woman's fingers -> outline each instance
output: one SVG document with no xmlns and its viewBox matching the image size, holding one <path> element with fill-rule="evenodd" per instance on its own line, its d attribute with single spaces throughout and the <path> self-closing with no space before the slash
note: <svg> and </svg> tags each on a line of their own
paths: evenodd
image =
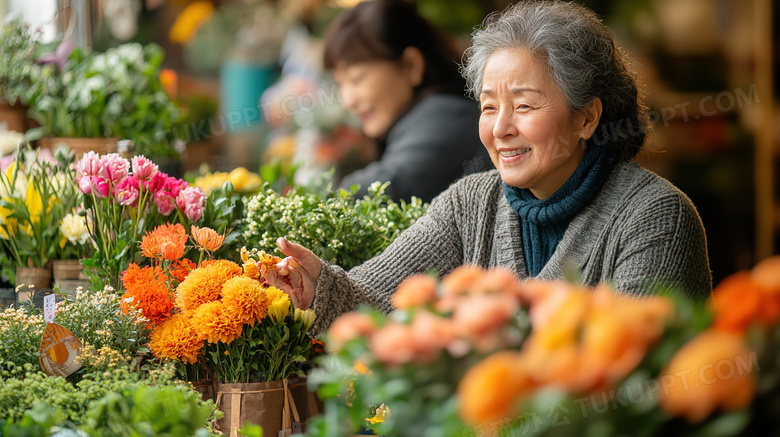
<svg viewBox="0 0 780 437">
<path fill-rule="evenodd" d="M 319 278 L 321 270 L 321 263 L 319 258 L 313 252 L 298 244 L 287 241 L 284 237 L 277 238 L 277 245 L 282 252 L 288 257 L 292 257 L 294 262 L 299 264 L 312 278 Z M 288 260 L 287 266 L 297 267 Z"/>
</svg>

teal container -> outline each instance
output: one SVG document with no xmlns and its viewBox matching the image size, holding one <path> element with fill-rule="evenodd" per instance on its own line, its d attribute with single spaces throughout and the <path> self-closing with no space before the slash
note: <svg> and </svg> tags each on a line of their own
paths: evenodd
<svg viewBox="0 0 780 437">
<path fill-rule="evenodd" d="M 276 79 L 276 69 L 274 65 L 249 63 L 233 60 L 229 60 L 222 64 L 220 71 L 220 94 L 221 106 L 224 116 L 225 127 L 228 134 L 244 130 L 258 125 L 262 120 L 262 109 L 260 105 L 260 98 L 262 94 Z"/>
</svg>

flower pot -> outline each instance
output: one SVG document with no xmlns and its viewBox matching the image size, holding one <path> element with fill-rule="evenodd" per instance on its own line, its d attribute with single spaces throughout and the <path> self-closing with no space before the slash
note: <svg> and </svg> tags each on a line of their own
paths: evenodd
<svg viewBox="0 0 780 437">
<path fill-rule="evenodd" d="M 87 152 L 92 151 L 102 154 L 117 152 L 117 146 L 118 138 L 75 138 L 53 137 L 45 137 L 38 140 L 38 144 L 40 148 L 47 149 L 53 152 L 59 144 L 64 143 L 76 154 L 76 160 L 81 159 L 82 155 Z"/>
<path fill-rule="evenodd" d="M 47 291 L 51 290 L 52 280 L 52 273 L 50 268 L 24 267 L 16 266 L 16 274 L 17 302 L 34 301 L 36 297 L 44 295 Z"/>
<path fill-rule="evenodd" d="M 238 436 L 238 431 L 247 422 L 261 426 L 265 435 L 273 436 L 290 434 L 280 434 L 280 431 L 290 431 L 295 434 L 305 431 L 305 422 L 309 418 L 319 413 L 311 405 L 309 392 L 307 388 L 306 379 L 292 379 L 270 382 L 238 384 L 216 382 L 216 405 L 225 413 L 224 417 L 217 422 L 217 428 L 227 436 Z"/>
<path fill-rule="evenodd" d="M 0 99 L 0 130 L 7 130 L 22 133 L 26 132 L 27 128 L 27 107 L 17 103 L 13 105 L 4 99 Z"/>
<path fill-rule="evenodd" d="M 194 390 L 200 393 L 204 401 L 210 400 L 214 400 L 215 386 L 213 379 L 204 379 L 206 380 L 195 381 L 191 382 L 192 387 L 193 385 Z"/>
<path fill-rule="evenodd" d="M 86 288 L 89 284 L 89 282 L 84 275 L 84 267 L 80 264 L 79 260 L 55 260 L 52 265 L 53 281 L 53 285 L 59 288 L 59 291 L 68 294 L 75 294 L 78 287 L 82 287 Z"/>
</svg>

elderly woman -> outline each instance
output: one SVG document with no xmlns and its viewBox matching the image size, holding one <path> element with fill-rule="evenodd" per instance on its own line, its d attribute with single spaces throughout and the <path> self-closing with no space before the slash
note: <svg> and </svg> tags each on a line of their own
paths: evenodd
<svg viewBox="0 0 780 437">
<path fill-rule="evenodd" d="M 277 245 L 288 257 L 279 263 L 279 274 L 270 280 L 287 291 L 298 308 L 314 307 L 319 317 L 315 329 L 324 330 L 337 316 L 366 303 L 391 312 L 390 296 L 405 277 L 435 269 L 443 276 L 462 264 L 509 268 L 522 278 L 561 279 L 575 267 L 586 286 L 608 281 L 620 292 L 640 296 L 667 285 L 694 296 L 705 296 L 712 290 L 704 228 L 691 200 L 667 181 L 631 161 L 645 144 L 648 118 L 635 77 L 610 32 L 592 11 L 568 2 L 523 2 L 488 20 L 484 29 L 475 32 L 463 72 L 480 106 L 479 135 L 497 170 L 465 177 L 433 200 L 426 215 L 402 234 L 385 252 L 348 272 L 320 260 L 307 249 L 280 238 Z"/>
</svg>

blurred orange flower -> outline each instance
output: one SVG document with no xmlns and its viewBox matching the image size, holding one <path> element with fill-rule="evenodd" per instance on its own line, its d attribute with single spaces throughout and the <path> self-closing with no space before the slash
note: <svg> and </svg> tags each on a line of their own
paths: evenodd
<svg viewBox="0 0 780 437">
<path fill-rule="evenodd" d="M 150 337 L 149 347 L 151 351 L 155 356 L 177 360 L 187 363 L 192 364 L 196 363 L 204 342 L 193 328 L 189 319 L 181 314 L 174 314 L 160 325 L 155 328 Z"/>
<path fill-rule="evenodd" d="M 185 316 L 190 316 L 203 304 L 220 299 L 223 285 L 228 279 L 242 275 L 242 270 L 238 265 L 230 261 L 224 260 L 216 260 L 207 266 L 196 269 L 191 272 L 184 281 L 179 284 L 176 291 L 176 304 Z"/>
<path fill-rule="evenodd" d="M 478 266 L 472 265 L 465 265 L 456 268 L 442 279 L 441 283 L 442 293 L 443 296 L 457 295 L 469 292 L 475 283 L 481 279 L 485 273 L 484 269 Z"/>
<path fill-rule="evenodd" d="M 452 321 L 453 325 L 457 327 L 458 334 L 471 339 L 477 339 L 503 327 L 516 313 L 519 307 L 516 299 L 508 295 L 502 294 L 490 294 L 488 295 L 471 295 L 463 297 L 459 300 L 453 312 Z"/>
<path fill-rule="evenodd" d="M 728 411 L 740 410 L 750 404 L 756 389 L 756 380 L 751 373 L 753 364 L 757 364 L 755 354 L 748 350 L 741 336 L 729 333 L 709 330 L 700 334 L 677 351 L 659 378 L 664 388 L 660 394 L 660 406 L 662 410 L 673 416 L 686 418 L 690 423 L 697 423 L 702 421 L 718 408 Z"/>
<path fill-rule="evenodd" d="M 358 337 L 371 334 L 376 330 L 376 326 L 371 317 L 365 314 L 351 312 L 342 315 L 335 320 L 329 329 L 328 334 L 328 347 L 332 350 L 337 351 L 347 343 Z"/>
<path fill-rule="evenodd" d="M 375 355 L 378 360 L 387 365 L 394 365 L 407 363 L 413 360 L 415 356 L 414 340 L 412 331 L 410 327 L 404 324 L 391 322 L 378 330 L 372 334 L 369 340 L 369 345 L 371 352 Z"/>
<path fill-rule="evenodd" d="M 458 387 L 458 410 L 461 418 L 469 425 L 483 424 L 512 416 L 520 401 L 536 388 L 536 384 L 528 375 L 524 368 L 522 357 L 518 352 L 504 351 L 492 355 L 471 368 L 461 380 Z"/>
<path fill-rule="evenodd" d="M 190 260 L 185 258 L 175 261 L 172 265 L 170 271 L 171 279 L 173 279 L 180 284 L 189 274 L 193 270 L 198 266 Z"/>
<path fill-rule="evenodd" d="M 776 295 L 780 294 L 780 256 L 774 256 L 763 260 L 753 267 L 750 274 L 752 281 L 762 287 L 772 294 Z"/>
<path fill-rule="evenodd" d="M 164 223 L 142 237 L 142 241 L 140 246 L 142 255 L 151 259 L 164 259 L 172 261 L 179 259 L 184 255 L 184 249 L 187 237 L 184 227 L 180 224 L 171 225 L 170 223 Z"/>
<path fill-rule="evenodd" d="M 219 235 L 217 232 L 210 228 L 206 227 L 201 228 L 193 225 L 191 229 L 192 238 L 196 245 L 204 250 L 211 252 L 218 250 L 223 244 L 225 237 L 224 235 Z"/>
<path fill-rule="evenodd" d="M 734 274 L 726 278 L 714 289 L 710 302 L 714 315 L 713 327 L 718 330 L 737 333 L 743 332 L 755 321 L 760 321 L 767 325 L 775 323 L 780 315 L 780 295 L 770 292 L 753 280 L 750 273 L 743 271 Z"/>
<path fill-rule="evenodd" d="M 428 275 L 418 274 L 409 277 L 402 281 L 397 290 L 391 297 L 391 302 L 394 307 L 400 309 L 419 307 L 433 301 L 436 296 L 437 280 Z"/>
</svg>

